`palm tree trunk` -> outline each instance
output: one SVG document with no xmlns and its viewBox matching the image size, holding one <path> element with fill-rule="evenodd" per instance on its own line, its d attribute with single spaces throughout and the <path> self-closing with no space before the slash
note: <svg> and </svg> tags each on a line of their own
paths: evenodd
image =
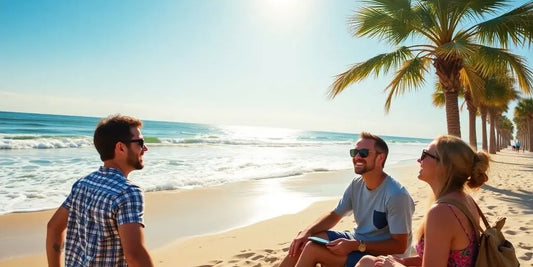
<svg viewBox="0 0 533 267">
<path fill-rule="evenodd" d="M 496 115 L 494 111 L 490 111 L 489 109 L 489 121 L 490 125 L 489 142 L 489 150 L 488 150 L 490 154 L 496 154 L 496 150 L 495 145 L 496 147 L 495 132 L 495 119 Z"/>
<path fill-rule="evenodd" d="M 496 128 L 496 152 L 500 152 L 500 151 L 502 148 L 502 135 L 500 133 L 500 129 Z"/>
<path fill-rule="evenodd" d="M 481 114 L 481 118 L 482 126 L 481 124 L 482 132 L 482 150 L 487 151 L 488 151 L 487 138 L 487 129 L 486 131 L 487 123 L 487 112 L 486 108 L 482 107 L 480 107 Z"/>
<path fill-rule="evenodd" d="M 533 152 L 533 118 L 527 120 L 529 121 L 528 123 L 529 143 L 528 141 L 529 150 L 527 151 L 532 152 Z"/>
<path fill-rule="evenodd" d="M 455 91 L 451 91 L 445 92 L 445 98 L 446 114 L 448 134 L 456 136 L 461 138 L 460 121 L 459 115 L 458 98 L 458 93 Z"/>
<path fill-rule="evenodd" d="M 476 128 L 477 106 L 476 108 L 472 102 L 470 105 L 468 101 L 467 103 L 467 107 L 469 115 L 469 142 L 470 146 L 475 150 L 473 151 L 477 151 L 477 145 Z"/>
<path fill-rule="evenodd" d="M 460 79 L 460 71 L 463 65 L 462 58 L 442 57 L 437 57 L 434 61 L 433 65 L 435 67 L 439 82 L 442 87 L 444 93 L 445 101 L 446 115 L 448 134 L 461 137 L 460 123 L 458 101 L 458 94 L 462 87 Z"/>
</svg>

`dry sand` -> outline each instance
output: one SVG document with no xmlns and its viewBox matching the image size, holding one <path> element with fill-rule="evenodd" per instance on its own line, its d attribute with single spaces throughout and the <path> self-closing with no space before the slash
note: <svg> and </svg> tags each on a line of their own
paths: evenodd
<svg viewBox="0 0 533 267">
<path fill-rule="evenodd" d="M 156 266 L 277 266 L 285 255 L 290 242 L 298 232 L 335 207 L 337 201 L 333 196 L 340 195 L 352 177 L 350 170 L 330 173 L 322 173 L 287 179 L 272 179 L 268 181 L 255 181 L 205 189 L 180 192 L 164 192 L 147 194 L 146 233 L 147 242 Z M 488 184 L 473 194 L 490 222 L 494 222 L 497 217 L 508 217 L 503 233 L 513 243 L 522 266 L 533 266 L 533 154 L 504 150 L 492 156 L 492 160 Z M 52 211 L 12 214 L 0 216 L 0 266 L 45 266 L 44 244 L 45 226 Z M 410 164 L 385 170 L 406 186 L 415 201 L 416 211 L 413 220 L 413 230 L 419 226 L 428 203 L 429 189 L 426 184 L 417 180 L 418 164 Z M 335 229 L 347 230 L 353 228 L 353 218 L 345 217 Z M 306 202 L 314 204 L 302 210 Z M 274 217 L 276 213 L 285 215 Z"/>
</svg>

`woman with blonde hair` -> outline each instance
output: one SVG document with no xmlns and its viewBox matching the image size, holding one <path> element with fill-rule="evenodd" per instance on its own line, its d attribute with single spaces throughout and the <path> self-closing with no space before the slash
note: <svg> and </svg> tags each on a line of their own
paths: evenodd
<svg viewBox="0 0 533 267">
<path fill-rule="evenodd" d="M 392 255 L 386 256 L 366 256 L 361 259 L 357 266 L 429 266 L 433 267 L 444 266 L 473 266 L 477 253 L 477 243 L 479 235 L 475 228 L 470 222 L 467 216 L 456 207 L 447 203 L 439 203 L 439 200 L 450 199 L 464 203 L 473 216 L 478 224 L 480 219 L 473 198 L 466 192 L 465 188 L 478 189 L 488 180 L 487 172 L 489 165 L 489 156 L 484 152 L 476 152 L 467 144 L 459 138 L 452 136 L 447 135 L 436 137 L 422 153 L 418 161 L 420 165 L 419 179 L 429 184 L 431 188 L 435 202 L 429 209 L 418 231 L 418 242 L 416 249 L 418 256 L 406 258 L 400 258 Z"/>
</svg>

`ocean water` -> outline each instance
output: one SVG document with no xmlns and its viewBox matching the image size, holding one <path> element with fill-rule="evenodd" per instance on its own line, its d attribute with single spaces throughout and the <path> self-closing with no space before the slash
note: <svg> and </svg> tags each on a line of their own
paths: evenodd
<svg viewBox="0 0 533 267">
<path fill-rule="evenodd" d="M 353 168 L 349 152 L 360 133 L 345 133 L 242 126 L 227 126 L 157 121 L 144 121 L 142 132 L 147 142 L 148 151 L 144 155 L 145 169 L 131 173 L 129 177 L 147 191 L 180 190 L 203 187 L 254 179 L 274 179 L 282 177 L 293 177 L 301 174 Z M 97 122 L 102 118 L 8 112 L 0 112 L 0 204 L 0 214 L 47 209 L 59 206 L 69 192 L 72 185 L 76 180 L 98 168 L 102 164 L 92 144 L 92 135 Z M 382 136 L 388 142 L 390 152 L 386 166 L 415 161 L 421 151 L 431 140 L 418 138 Z"/>
</svg>

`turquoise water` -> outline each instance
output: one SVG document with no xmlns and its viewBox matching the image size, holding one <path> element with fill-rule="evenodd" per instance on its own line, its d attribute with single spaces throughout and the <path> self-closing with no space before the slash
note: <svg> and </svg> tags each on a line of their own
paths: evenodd
<svg viewBox="0 0 533 267">
<path fill-rule="evenodd" d="M 281 177 L 290 177 L 305 173 L 353 168 L 348 152 L 360 134 L 259 127 L 210 125 L 189 123 L 152 121 L 144 121 L 142 132 L 148 142 L 148 150 L 145 155 L 145 169 L 129 174 L 131 179 L 148 191 L 170 190 L 210 186 L 253 179 L 269 179 Z M 97 122 L 102 118 L 74 116 L 5 112 L 0 113 L 0 214 L 19 211 L 39 210 L 58 206 L 68 193 L 74 181 L 94 170 L 101 164 L 97 153 L 92 145 L 92 135 Z M 421 150 L 432 140 L 405 137 L 383 136 L 390 148 L 387 166 L 417 159 Z"/>
</svg>

